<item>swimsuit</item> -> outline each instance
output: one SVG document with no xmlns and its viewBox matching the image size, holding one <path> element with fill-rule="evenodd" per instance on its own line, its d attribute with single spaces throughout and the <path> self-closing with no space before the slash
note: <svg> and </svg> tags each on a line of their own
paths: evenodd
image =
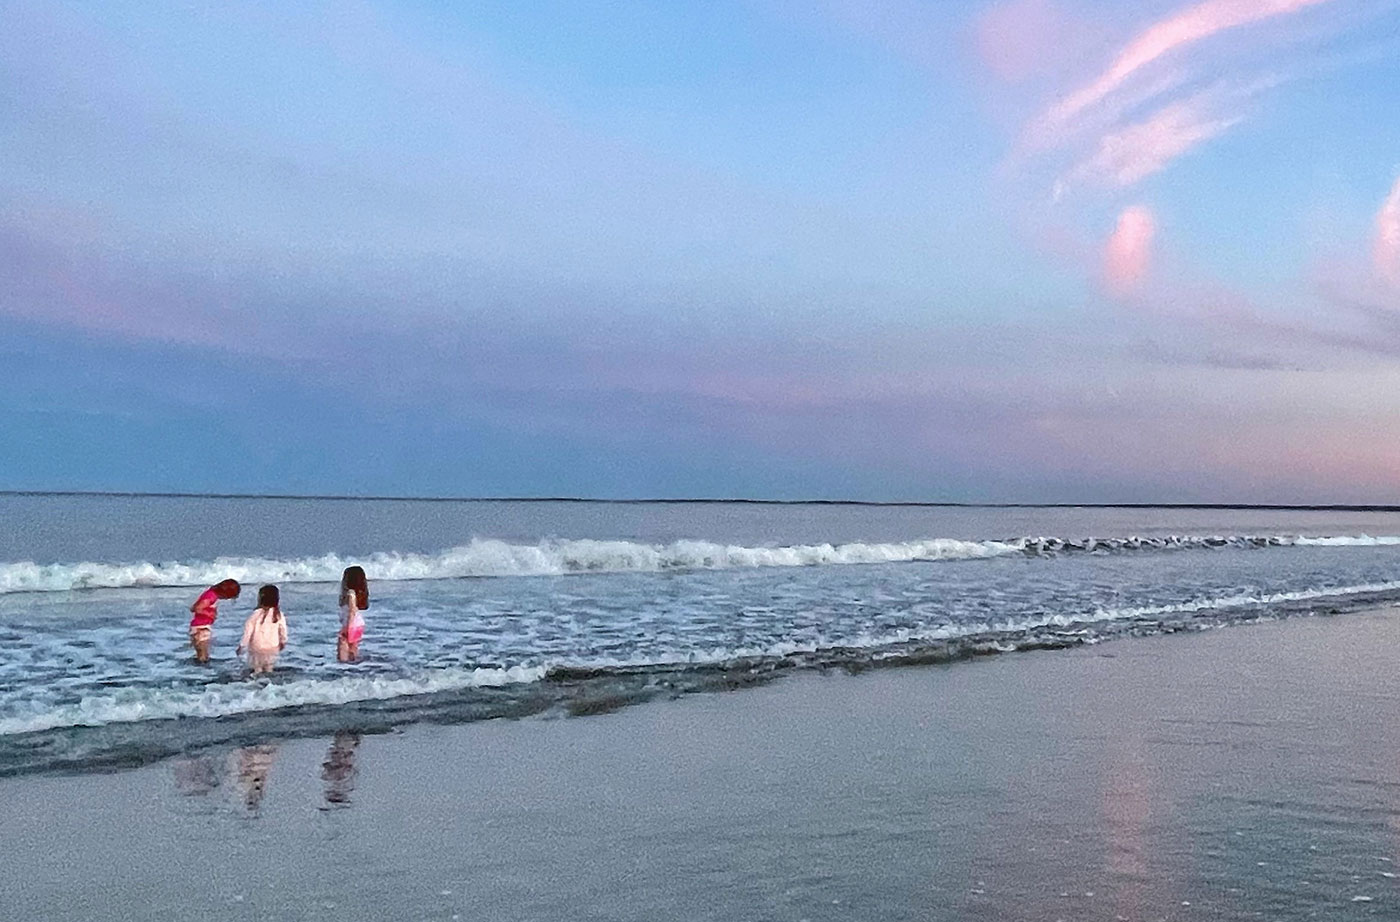
<svg viewBox="0 0 1400 922">
<path fill-rule="evenodd" d="M 212 628 L 217 616 L 217 603 L 220 599 L 212 587 L 200 595 L 195 606 L 195 611 L 189 625 L 189 632 L 191 643 L 196 644 L 210 641 L 212 637 Z M 204 607 L 199 603 L 208 603 Z"/>
<path fill-rule="evenodd" d="M 364 620 L 357 611 L 351 618 L 348 625 L 344 628 L 343 633 L 348 643 L 353 644 L 358 644 L 361 640 L 363 636 L 365 628 Z"/>
<path fill-rule="evenodd" d="M 352 614 L 348 601 L 341 609 L 342 630 L 341 634 L 349 644 L 358 644 L 362 639 L 365 628 L 365 623 L 357 608 Z"/>
<path fill-rule="evenodd" d="M 220 599 L 212 587 L 202 593 L 197 599 L 193 616 L 190 622 L 191 629 L 198 627 L 212 626 L 217 616 L 217 604 Z"/>
</svg>

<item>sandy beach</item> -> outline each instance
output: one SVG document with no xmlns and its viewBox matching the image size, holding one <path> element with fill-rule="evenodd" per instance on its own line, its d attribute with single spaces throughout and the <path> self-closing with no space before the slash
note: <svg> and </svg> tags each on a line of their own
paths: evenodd
<svg viewBox="0 0 1400 922">
<path fill-rule="evenodd" d="M 763 687 L 656 702 L 593 716 L 412 727 L 402 733 L 295 740 L 204 752 L 121 773 L 10 778 L 0 782 L 0 822 L 8 843 L 0 900 L 13 919 L 947 919 L 1394 919 L 1400 908 L 1400 724 L 1399 617 L 1389 609 L 980 659 L 952 665 L 791 677 Z"/>
</svg>

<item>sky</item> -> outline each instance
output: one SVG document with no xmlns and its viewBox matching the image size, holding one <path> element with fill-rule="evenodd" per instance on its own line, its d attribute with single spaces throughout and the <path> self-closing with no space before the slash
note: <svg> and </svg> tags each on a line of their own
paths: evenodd
<svg viewBox="0 0 1400 922">
<path fill-rule="evenodd" d="M 586 2 L 69 3 L 0 1 L 0 488 L 459 496 L 724 497 L 1013 502 L 1400 502 L 1400 0 L 697 0 Z"/>
</svg>

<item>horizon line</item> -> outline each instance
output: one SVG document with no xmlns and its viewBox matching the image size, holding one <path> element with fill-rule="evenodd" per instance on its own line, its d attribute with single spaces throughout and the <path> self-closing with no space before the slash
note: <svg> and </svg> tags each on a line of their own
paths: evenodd
<svg viewBox="0 0 1400 922">
<path fill-rule="evenodd" d="M 623 504 L 685 504 L 828 505 L 885 507 L 968 508 L 1074 508 L 1263 510 L 1400 512 L 1400 504 L 1368 503 L 1259 503 L 1225 502 L 1023 502 L 826 499 L 791 499 L 736 497 L 720 498 L 682 497 L 618 498 L 573 496 L 436 496 L 159 491 L 0 489 L 0 496 L 183 499 L 227 499 L 362 502 L 483 503 L 491 502 Z"/>
</svg>

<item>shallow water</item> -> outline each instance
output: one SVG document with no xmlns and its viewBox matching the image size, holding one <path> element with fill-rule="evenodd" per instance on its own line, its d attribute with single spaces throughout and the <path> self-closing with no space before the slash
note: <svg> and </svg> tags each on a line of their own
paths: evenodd
<svg viewBox="0 0 1400 922">
<path fill-rule="evenodd" d="M 379 502 L 83 497 L 1 497 L 0 568 L 0 773 L 136 764 L 214 743 L 326 732 L 348 721 L 376 731 L 419 721 L 459 721 L 550 711 L 587 713 L 657 696 L 753 684 L 793 670 L 948 660 L 979 653 L 1090 643 L 1115 637 L 1351 608 L 1400 598 L 1400 514 L 1247 510 L 993 509 L 808 505 Z M 247 678 L 231 649 L 260 581 L 279 583 L 290 643 L 272 680 Z M 364 563 L 373 585 L 363 663 L 335 663 L 336 577 L 349 562 Z M 240 600 L 222 604 L 213 665 L 194 664 L 184 643 L 188 604 L 203 587 L 228 575 L 249 587 Z"/>
</svg>

